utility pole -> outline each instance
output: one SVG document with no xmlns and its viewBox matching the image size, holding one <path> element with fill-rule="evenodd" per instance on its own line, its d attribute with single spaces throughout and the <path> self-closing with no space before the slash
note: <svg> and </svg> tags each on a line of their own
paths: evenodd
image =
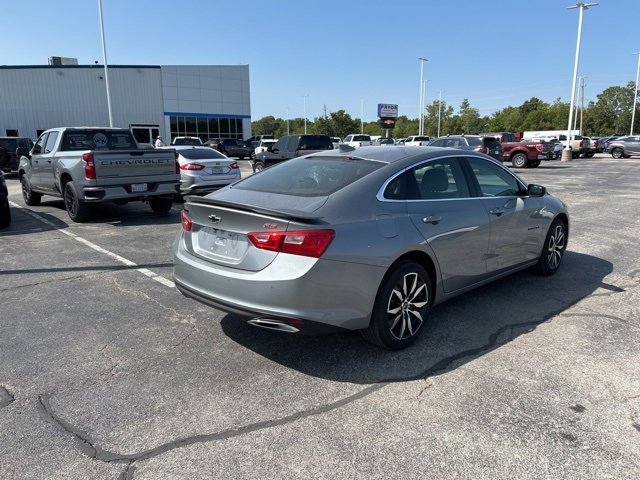
<svg viewBox="0 0 640 480">
<path fill-rule="evenodd" d="M 583 122 L 584 102 L 584 98 L 585 80 L 585 76 L 581 77 L 581 97 L 580 118 L 580 127 L 579 134 L 583 136 Z"/>
<path fill-rule="evenodd" d="M 638 83 L 640 75 L 640 52 L 636 52 L 638 53 L 633 54 L 638 56 L 638 64 L 636 78 L 635 88 L 634 95 L 634 99 L 632 109 L 632 117 L 630 133 L 631 137 L 633 135 L 635 115 L 637 101 Z"/>
<path fill-rule="evenodd" d="M 365 133 L 364 132 L 364 119 L 363 121 L 364 113 L 364 99 L 361 99 L 361 134 Z"/>
<path fill-rule="evenodd" d="M 109 124 L 110 128 L 113 128 L 113 119 L 111 103 L 110 90 L 107 61 L 107 57 L 105 39 L 103 21 L 102 5 L 102 1 L 98 0 L 100 22 L 101 34 L 102 46 L 104 63 L 105 83 L 106 87 L 107 103 L 108 110 Z"/>
<path fill-rule="evenodd" d="M 440 137 L 441 116 L 442 93 L 442 91 L 439 91 L 438 111 L 438 119 L 437 136 Z"/>
<path fill-rule="evenodd" d="M 422 129 L 423 107 L 423 72 L 424 62 L 429 60 L 420 56 L 418 59 L 420 62 L 420 74 L 419 97 L 419 130 L 418 134 L 421 135 L 423 134 Z"/>
</svg>

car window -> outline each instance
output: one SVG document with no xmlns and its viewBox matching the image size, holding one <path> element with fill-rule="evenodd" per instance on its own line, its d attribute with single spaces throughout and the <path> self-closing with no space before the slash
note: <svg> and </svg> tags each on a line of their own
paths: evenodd
<svg viewBox="0 0 640 480">
<path fill-rule="evenodd" d="M 45 144 L 44 153 L 49 153 L 53 151 L 56 142 L 59 134 L 57 131 L 54 131 L 49 134 Z"/>
<path fill-rule="evenodd" d="M 282 150 L 285 148 L 288 137 L 284 137 L 280 139 L 272 146 L 273 151 L 274 150 L 276 149 L 278 150 Z"/>
<path fill-rule="evenodd" d="M 44 150 L 44 146 L 47 138 L 49 134 L 48 133 L 44 133 L 39 137 L 34 146 L 32 150 L 32 154 L 36 155 L 37 154 L 41 154 Z"/>
<path fill-rule="evenodd" d="M 125 150 L 136 149 L 137 145 L 132 134 L 129 130 L 103 130 L 93 129 L 79 130 L 66 130 L 63 134 L 60 150 L 67 151 L 97 149 L 120 149 Z"/>
<path fill-rule="evenodd" d="M 449 158 L 431 161 L 408 170 L 391 181 L 387 186 L 383 194 L 384 198 L 396 200 L 422 200 L 464 198 L 470 197 L 470 193 L 461 167 L 457 158 Z"/>
<path fill-rule="evenodd" d="M 379 168 L 383 167 L 385 163 L 366 160 L 337 159 L 324 157 L 310 157 L 306 158 L 298 158 L 281 163 L 243 180 L 234 187 L 243 190 L 255 191 L 305 197 L 327 196 L 366 176 Z"/>
<path fill-rule="evenodd" d="M 304 136 L 301 138 L 300 147 L 301 150 L 319 150 L 332 149 L 333 147 L 331 140 L 326 136 L 319 135 L 315 136 Z"/>
<path fill-rule="evenodd" d="M 205 159 L 229 159 L 221 153 L 216 150 L 207 147 L 205 148 L 181 149 L 177 150 L 180 155 L 185 158 L 190 160 Z"/>
<path fill-rule="evenodd" d="M 496 147 L 500 145 L 499 141 L 493 137 L 485 137 L 482 139 L 484 146 L 485 146 L 490 149 Z"/>
<path fill-rule="evenodd" d="M 493 162 L 474 157 L 468 157 L 467 160 L 479 185 L 480 190 L 482 197 L 491 197 L 512 196 L 517 195 L 520 188 L 518 181 L 506 170 Z"/>
<path fill-rule="evenodd" d="M 450 138 L 446 145 L 447 147 L 452 148 L 458 148 L 468 146 L 463 138 Z"/>
<path fill-rule="evenodd" d="M 430 143 L 430 146 L 439 147 L 443 147 L 444 145 L 445 140 L 443 139 L 436 139 Z"/>
</svg>

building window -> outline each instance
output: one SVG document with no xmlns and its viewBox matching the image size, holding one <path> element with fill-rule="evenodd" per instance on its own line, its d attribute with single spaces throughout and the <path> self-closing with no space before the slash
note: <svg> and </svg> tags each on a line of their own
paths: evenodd
<svg viewBox="0 0 640 480">
<path fill-rule="evenodd" d="M 6 136 L 9 137 L 17 137 L 19 136 L 18 131 L 17 129 L 6 129 Z"/>
<path fill-rule="evenodd" d="M 198 137 L 204 142 L 210 139 L 225 138 L 232 138 L 243 139 L 243 123 L 241 119 L 227 118 L 170 116 L 170 134 L 171 140 L 178 136 L 191 136 Z"/>
<path fill-rule="evenodd" d="M 36 138 L 40 137 L 46 130 L 47 129 L 37 129 L 36 132 Z"/>
</svg>

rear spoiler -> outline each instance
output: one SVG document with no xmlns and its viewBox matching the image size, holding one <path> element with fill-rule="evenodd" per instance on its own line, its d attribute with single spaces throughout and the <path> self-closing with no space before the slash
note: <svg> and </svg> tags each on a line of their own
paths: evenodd
<svg viewBox="0 0 640 480">
<path fill-rule="evenodd" d="M 288 219 L 311 221 L 320 221 L 323 217 L 298 211 L 282 209 L 278 210 L 227 201 L 191 195 L 184 197 L 186 203 L 204 205 L 217 206 L 231 208 L 238 210 L 248 211 L 261 214 Z"/>
</svg>

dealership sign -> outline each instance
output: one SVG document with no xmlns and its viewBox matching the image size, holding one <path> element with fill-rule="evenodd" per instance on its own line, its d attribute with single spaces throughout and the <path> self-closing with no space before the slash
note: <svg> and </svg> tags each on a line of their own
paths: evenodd
<svg viewBox="0 0 640 480">
<path fill-rule="evenodd" d="M 398 104 L 378 104 L 378 118 L 398 118 Z"/>
</svg>

